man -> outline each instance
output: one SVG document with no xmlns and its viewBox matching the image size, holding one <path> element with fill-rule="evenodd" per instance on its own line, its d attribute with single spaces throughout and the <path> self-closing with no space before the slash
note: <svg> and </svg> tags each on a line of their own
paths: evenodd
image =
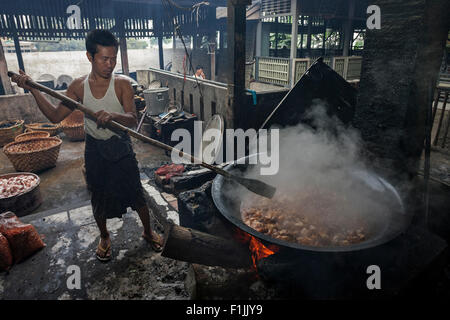
<svg viewBox="0 0 450 320">
<path fill-rule="evenodd" d="M 203 67 L 200 65 L 199 64 L 196 68 L 196 71 L 194 75 L 195 78 L 204 79 L 206 78 L 205 73 L 204 75 Z"/>
<path fill-rule="evenodd" d="M 130 207 L 137 211 L 144 228 L 142 237 L 149 242 L 155 251 L 162 251 L 161 238 L 151 230 L 149 212 L 144 195 L 136 159 L 132 147 L 130 137 L 125 133 L 119 134 L 106 128 L 107 123 L 113 120 L 125 126 L 132 128 L 137 125 L 137 117 L 132 86 L 128 80 L 113 74 L 116 63 L 118 48 L 118 41 L 112 33 L 106 30 L 94 30 L 89 32 L 86 38 L 86 55 L 91 64 L 91 74 L 75 79 L 66 90 L 66 95 L 72 99 L 80 102 L 95 112 L 97 118 L 96 122 L 85 116 L 86 143 L 85 148 L 85 164 L 87 185 L 91 195 L 91 202 L 95 219 L 100 232 L 100 239 L 96 252 L 97 258 L 101 261 L 109 261 L 111 257 L 111 242 L 106 222 L 109 218 L 120 217 Z M 19 86 L 30 91 L 34 97 L 40 109 L 48 119 L 54 123 L 58 123 L 70 114 L 71 110 L 62 103 L 57 106 L 52 105 L 39 91 L 26 85 L 25 80 L 32 79 L 20 70 L 20 75 L 12 78 Z"/>
</svg>

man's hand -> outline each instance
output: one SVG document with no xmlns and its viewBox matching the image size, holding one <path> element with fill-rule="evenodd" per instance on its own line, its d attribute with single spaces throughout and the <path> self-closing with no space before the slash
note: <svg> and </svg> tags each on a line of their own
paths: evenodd
<svg viewBox="0 0 450 320">
<path fill-rule="evenodd" d="M 28 80 L 33 81 L 32 78 L 27 75 L 24 71 L 20 70 L 19 71 L 19 75 L 13 75 L 11 78 L 12 81 L 17 83 L 19 87 L 23 88 L 23 89 L 31 91 L 32 90 L 34 89 L 27 85 L 26 86 L 26 81 Z"/>
<path fill-rule="evenodd" d="M 97 128 L 106 128 L 106 124 L 112 120 L 113 120 L 113 118 L 112 114 L 104 110 L 101 110 L 95 113 L 95 114 L 97 118 Z"/>
</svg>

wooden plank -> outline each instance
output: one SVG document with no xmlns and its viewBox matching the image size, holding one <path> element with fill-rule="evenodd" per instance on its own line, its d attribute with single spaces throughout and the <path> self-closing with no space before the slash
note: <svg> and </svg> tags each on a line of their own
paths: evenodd
<svg viewBox="0 0 450 320">
<path fill-rule="evenodd" d="M 4 94 L 13 94 L 14 92 L 11 84 L 10 79 L 7 74 L 8 71 L 6 59 L 4 53 L 2 43 L 0 38 L 0 78 L 1 82 L 0 84 L 3 90 L 1 90 L 0 91 L 3 91 Z"/>
<path fill-rule="evenodd" d="M 232 239 L 226 239 L 192 229 L 171 224 L 166 228 L 163 251 L 161 255 L 172 259 L 211 266 L 219 266 L 233 268 L 249 268 L 252 264 L 251 255 L 247 246 L 239 243 Z"/>
</svg>

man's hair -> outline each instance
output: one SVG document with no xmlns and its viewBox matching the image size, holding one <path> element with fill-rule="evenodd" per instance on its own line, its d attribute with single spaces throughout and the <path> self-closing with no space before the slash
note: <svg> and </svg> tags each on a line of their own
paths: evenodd
<svg viewBox="0 0 450 320">
<path fill-rule="evenodd" d="M 196 70 L 203 69 L 203 66 L 201 65 L 197 65 L 196 68 Z"/>
<path fill-rule="evenodd" d="M 86 46 L 86 50 L 94 57 L 95 53 L 97 53 L 97 45 L 106 46 L 113 46 L 117 49 L 119 45 L 117 39 L 111 32 L 107 30 L 103 30 L 95 29 L 96 30 L 91 30 L 87 35 L 85 42 Z"/>
</svg>

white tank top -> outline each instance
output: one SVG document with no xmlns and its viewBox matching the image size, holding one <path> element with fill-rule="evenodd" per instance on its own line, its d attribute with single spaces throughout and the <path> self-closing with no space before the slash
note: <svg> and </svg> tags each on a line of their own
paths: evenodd
<svg viewBox="0 0 450 320">
<path fill-rule="evenodd" d="M 95 112 L 102 110 L 110 112 L 125 113 L 123 108 L 121 104 L 116 95 L 114 85 L 114 75 L 112 75 L 110 81 L 109 86 L 104 97 L 100 99 L 96 99 L 92 94 L 89 83 L 89 74 L 84 81 L 84 90 L 83 103 L 86 107 Z M 114 135 L 119 135 L 114 132 L 108 129 L 102 128 L 97 128 L 97 124 L 92 120 L 84 116 L 85 132 L 90 135 L 96 139 L 102 140 L 106 140 L 110 138 Z"/>
</svg>

